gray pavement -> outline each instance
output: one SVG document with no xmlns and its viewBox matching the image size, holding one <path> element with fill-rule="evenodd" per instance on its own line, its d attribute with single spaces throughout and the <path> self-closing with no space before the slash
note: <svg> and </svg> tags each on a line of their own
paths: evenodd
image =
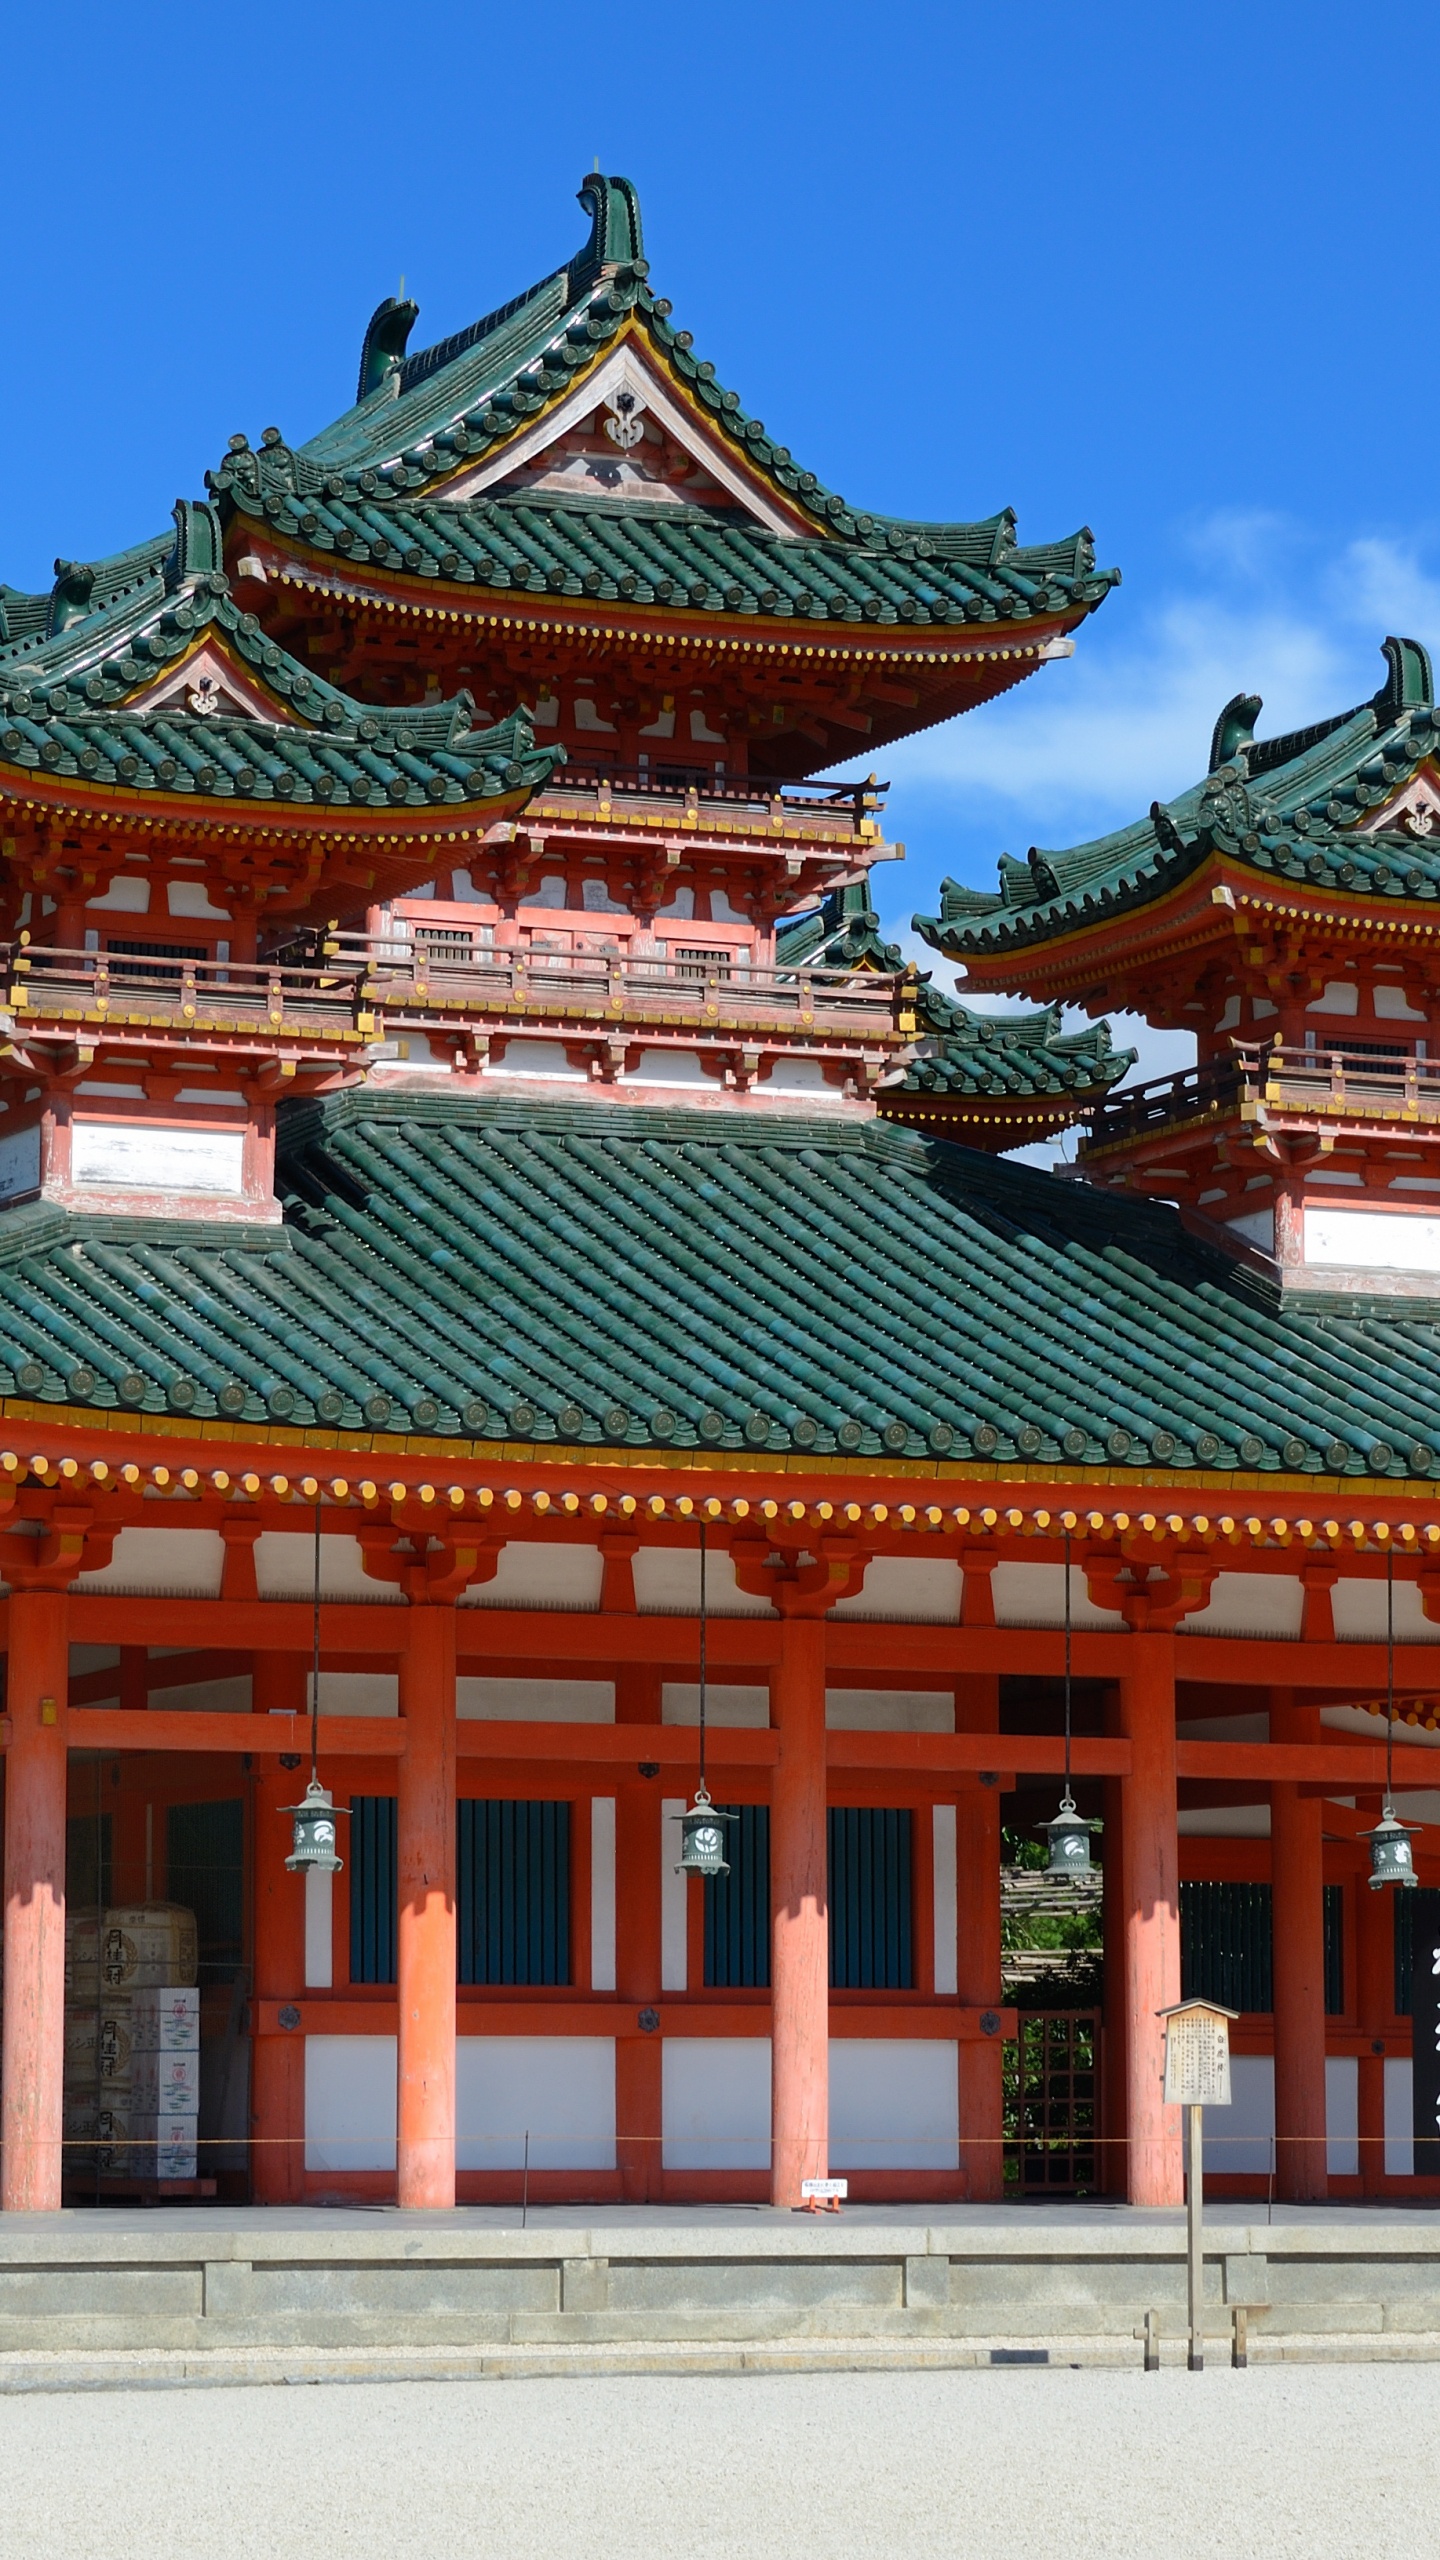
<svg viewBox="0 0 1440 2560">
<path fill-rule="evenodd" d="M 913 2374 L 429 2383 L 63 2394 L 0 2403 L 0 2560 L 262 2560 L 541 2559 L 572 2551 L 581 2560 L 932 2560 L 1056 2552 L 1087 2560 L 1347 2560 L 1383 2547 L 1428 2552 L 1440 2490 L 1440 2367 L 1133 2373 L 1020 2370 Z"/>
</svg>

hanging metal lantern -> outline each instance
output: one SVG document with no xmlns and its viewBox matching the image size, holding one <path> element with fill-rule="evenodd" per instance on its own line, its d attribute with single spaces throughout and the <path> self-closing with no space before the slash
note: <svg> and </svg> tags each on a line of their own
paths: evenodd
<svg viewBox="0 0 1440 2560">
<path fill-rule="evenodd" d="M 736 1815 L 713 1804 L 702 1779 L 697 1789 L 693 1805 L 678 1816 L 682 1831 L 681 1854 L 676 1873 L 710 1876 L 726 1875 L 731 1871 L 724 1855 L 725 1838 L 722 1826 L 737 1819 Z"/>
<path fill-rule="evenodd" d="M 1404 1825 L 1395 1814 L 1393 1805 L 1387 1797 L 1378 1822 L 1370 1832 L 1359 1835 L 1369 1841 L 1371 1864 L 1369 1884 L 1376 1891 L 1390 1885 L 1415 1889 L 1418 1885 L 1410 1836 L 1411 1826 Z"/>
<path fill-rule="evenodd" d="M 336 1816 L 348 1810 L 334 1805 L 330 1791 L 313 1774 L 300 1805 L 281 1809 L 294 1816 L 293 1848 L 285 1863 L 288 1870 L 294 1872 L 333 1874 L 341 1870 L 343 1863 L 336 1850 Z"/>
<path fill-rule="evenodd" d="M 1049 1822 L 1038 1827 L 1048 1835 L 1048 1880 L 1061 1882 L 1088 1878 L 1092 1873 L 1090 1833 L 1100 1827 L 1099 1823 L 1079 1814 L 1067 1784 L 1056 1816 Z"/>
</svg>

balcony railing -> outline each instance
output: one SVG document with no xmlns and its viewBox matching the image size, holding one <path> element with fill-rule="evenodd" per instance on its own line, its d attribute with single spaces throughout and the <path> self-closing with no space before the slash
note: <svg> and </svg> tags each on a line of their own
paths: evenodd
<svg viewBox="0 0 1440 2560">
<path fill-rule="evenodd" d="M 1231 1053 L 1172 1076 L 1149 1080 L 1112 1094 L 1089 1112 L 1087 1149 L 1117 1146 L 1150 1132 L 1176 1130 L 1203 1117 L 1254 1116 L 1269 1110 L 1284 1116 L 1440 1122 L 1440 1060 L 1417 1055 L 1399 1044 L 1357 1042 L 1344 1047 L 1304 1048 L 1291 1045 L 1235 1043 Z"/>
<path fill-rule="evenodd" d="M 875 974 L 814 970 L 785 972 L 751 967 L 745 955 L 687 946 L 652 956 L 487 947 L 477 936 L 467 951 L 431 945 L 422 926 L 413 938 L 331 935 L 306 952 L 296 943 L 274 961 L 249 964 L 168 954 L 161 946 L 112 954 L 21 944 L 0 947 L 0 998 L 23 1023 L 183 1029 L 204 1032 L 371 1041 L 393 1029 L 519 1028 L 528 1018 L 612 1028 L 673 1026 L 748 1036 L 803 1035 L 852 1047 L 899 1043 L 900 980 Z"/>
<path fill-rule="evenodd" d="M 660 757 L 648 766 L 623 766 L 572 747 L 565 763 L 527 806 L 530 817 L 554 805 L 600 816 L 661 816 L 673 824 L 705 823 L 707 813 L 750 821 L 758 830 L 779 823 L 814 828 L 821 836 L 858 836 L 883 806 L 888 785 L 871 780 L 855 783 L 794 781 L 757 775 L 725 775 L 680 756 Z"/>
</svg>

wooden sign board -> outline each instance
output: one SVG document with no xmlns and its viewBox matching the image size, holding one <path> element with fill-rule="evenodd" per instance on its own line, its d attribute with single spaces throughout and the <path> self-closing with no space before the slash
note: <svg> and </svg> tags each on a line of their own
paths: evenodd
<svg viewBox="0 0 1440 2560">
<path fill-rule="evenodd" d="M 802 2197 L 807 2200 L 834 2202 L 848 2200 L 848 2180 L 843 2178 L 807 2178 L 802 2180 Z"/>
<path fill-rule="evenodd" d="M 1167 2104 L 1228 2106 L 1232 2103 L 1228 2020 L 1221 2014 L 1203 2007 L 1173 2012 L 1166 2020 L 1164 2095 Z"/>
</svg>

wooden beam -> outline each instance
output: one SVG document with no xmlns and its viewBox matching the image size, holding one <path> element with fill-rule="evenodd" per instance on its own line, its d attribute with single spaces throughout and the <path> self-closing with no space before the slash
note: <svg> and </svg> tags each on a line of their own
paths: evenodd
<svg viewBox="0 0 1440 2560">
<path fill-rule="evenodd" d="M 1290 1781 L 1328 1782 L 1347 1791 L 1384 1786 L 1385 1745 L 1358 1738 L 1317 1743 L 1278 1743 L 1180 1742 L 1177 1746 L 1177 1767 L 1179 1778 L 1253 1780 L 1260 1784 Z M 1393 1776 L 1397 1788 L 1440 1788 L 1440 1750 L 1396 1744 L 1393 1756 Z"/>
<path fill-rule="evenodd" d="M 276 1755 L 287 1752 L 309 1755 L 311 1726 L 305 1715 L 214 1713 L 208 1711 L 92 1709 L 76 1708 L 69 1717 L 70 1747 L 103 1752 L 150 1751 Z M 405 1737 L 400 1718 L 321 1716 L 320 1751 L 326 1757 L 399 1758 Z"/>
</svg>

